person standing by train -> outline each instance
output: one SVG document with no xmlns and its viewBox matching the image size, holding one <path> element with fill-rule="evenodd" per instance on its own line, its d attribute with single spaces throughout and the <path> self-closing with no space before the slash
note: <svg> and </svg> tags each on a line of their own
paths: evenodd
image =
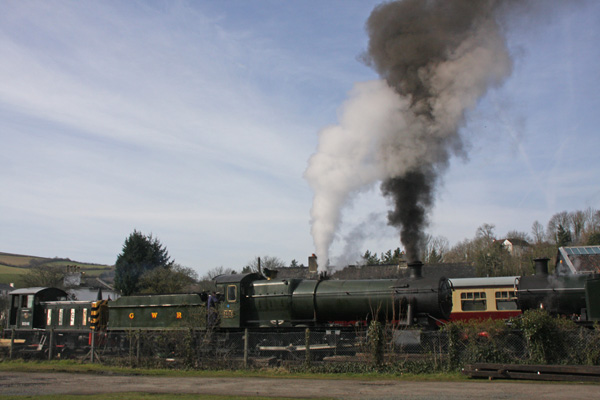
<svg viewBox="0 0 600 400">
<path fill-rule="evenodd" d="M 208 297 L 207 306 L 207 324 L 210 329 L 215 326 L 217 322 L 218 317 L 218 313 L 217 306 L 219 301 L 217 295 L 214 290 Z"/>
</svg>

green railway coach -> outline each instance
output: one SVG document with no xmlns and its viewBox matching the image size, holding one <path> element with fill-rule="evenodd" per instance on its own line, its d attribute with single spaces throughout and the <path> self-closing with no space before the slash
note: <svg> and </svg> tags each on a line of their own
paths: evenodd
<svg viewBox="0 0 600 400">
<path fill-rule="evenodd" d="M 109 315 L 108 330 L 132 330 L 136 329 L 153 330 L 173 329 L 202 328 L 206 326 L 206 302 L 204 294 L 173 294 L 169 295 L 151 295 L 122 297 L 108 303 Z"/>
</svg>

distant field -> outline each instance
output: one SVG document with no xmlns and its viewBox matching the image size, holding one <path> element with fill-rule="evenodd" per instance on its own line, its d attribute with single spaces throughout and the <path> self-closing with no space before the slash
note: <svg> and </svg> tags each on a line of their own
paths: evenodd
<svg viewBox="0 0 600 400">
<path fill-rule="evenodd" d="M 99 276 L 103 273 L 113 269 L 111 266 L 73 261 L 68 259 L 54 258 L 48 258 L 24 255 L 20 255 L 0 252 L 0 283 L 8 284 L 13 283 L 18 287 L 22 286 L 22 276 L 28 272 L 29 268 L 40 265 L 51 266 L 76 266 L 80 268 L 85 275 L 95 277 Z"/>
<path fill-rule="evenodd" d="M 27 272 L 27 268 L 20 268 L 12 267 L 4 265 L 0 265 L 0 283 L 11 284 L 9 283 L 14 283 L 17 287 L 21 286 L 21 276 Z"/>
<path fill-rule="evenodd" d="M 18 255 L 6 253 L 0 253 L 0 264 L 20 267 L 29 266 L 33 260 L 51 260 L 46 258 L 28 256 Z"/>
</svg>

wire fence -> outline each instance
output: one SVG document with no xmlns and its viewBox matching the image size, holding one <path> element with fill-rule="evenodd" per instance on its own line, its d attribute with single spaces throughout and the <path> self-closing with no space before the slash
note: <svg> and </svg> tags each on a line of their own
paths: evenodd
<svg viewBox="0 0 600 400">
<path fill-rule="evenodd" d="M 458 371 L 467 364 L 480 363 L 600 365 L 600 330 L 561 322 L 533 318 L 517 324 L 507 324 L 503 322 L 454 323 L 433 331 L 396 328 L 375 323 L 366 328 L 303 329 L 272 331 L 259 330 L 221 331 L 207 331 L 191 329 L 172 331 L 97 332 L 39 331 L 32 336 L 30 332 L 12 331 L 9 339 L 3 339 L 0 355 L 2 359 L 17 358 L 40 358 L 44 359 L 73 358 L 88 362 L 147 368 L 221 369 L 256 368 L 282 366 L 292 369 L 310 369 L 314 371 L 344 372 L 363 371 L 415 372 Z"/>
</svg>

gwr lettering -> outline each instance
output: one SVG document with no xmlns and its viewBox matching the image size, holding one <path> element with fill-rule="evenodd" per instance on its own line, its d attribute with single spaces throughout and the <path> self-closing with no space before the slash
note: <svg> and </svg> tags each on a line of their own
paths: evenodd
<svg viewBox="0 0 600 400">
<path fill-rule="evenodd" d="M 177 312 L 176 314 L 176 318 L 179 319 L 183 318 L 182 317 L 182 313 L 181 312 Z"/>
<path fill-rule="evenodd" d="M 156 319 L 157 317 L 157 312 L 152 312 L 151 315 L 153 319 Z"/>
</svg>

